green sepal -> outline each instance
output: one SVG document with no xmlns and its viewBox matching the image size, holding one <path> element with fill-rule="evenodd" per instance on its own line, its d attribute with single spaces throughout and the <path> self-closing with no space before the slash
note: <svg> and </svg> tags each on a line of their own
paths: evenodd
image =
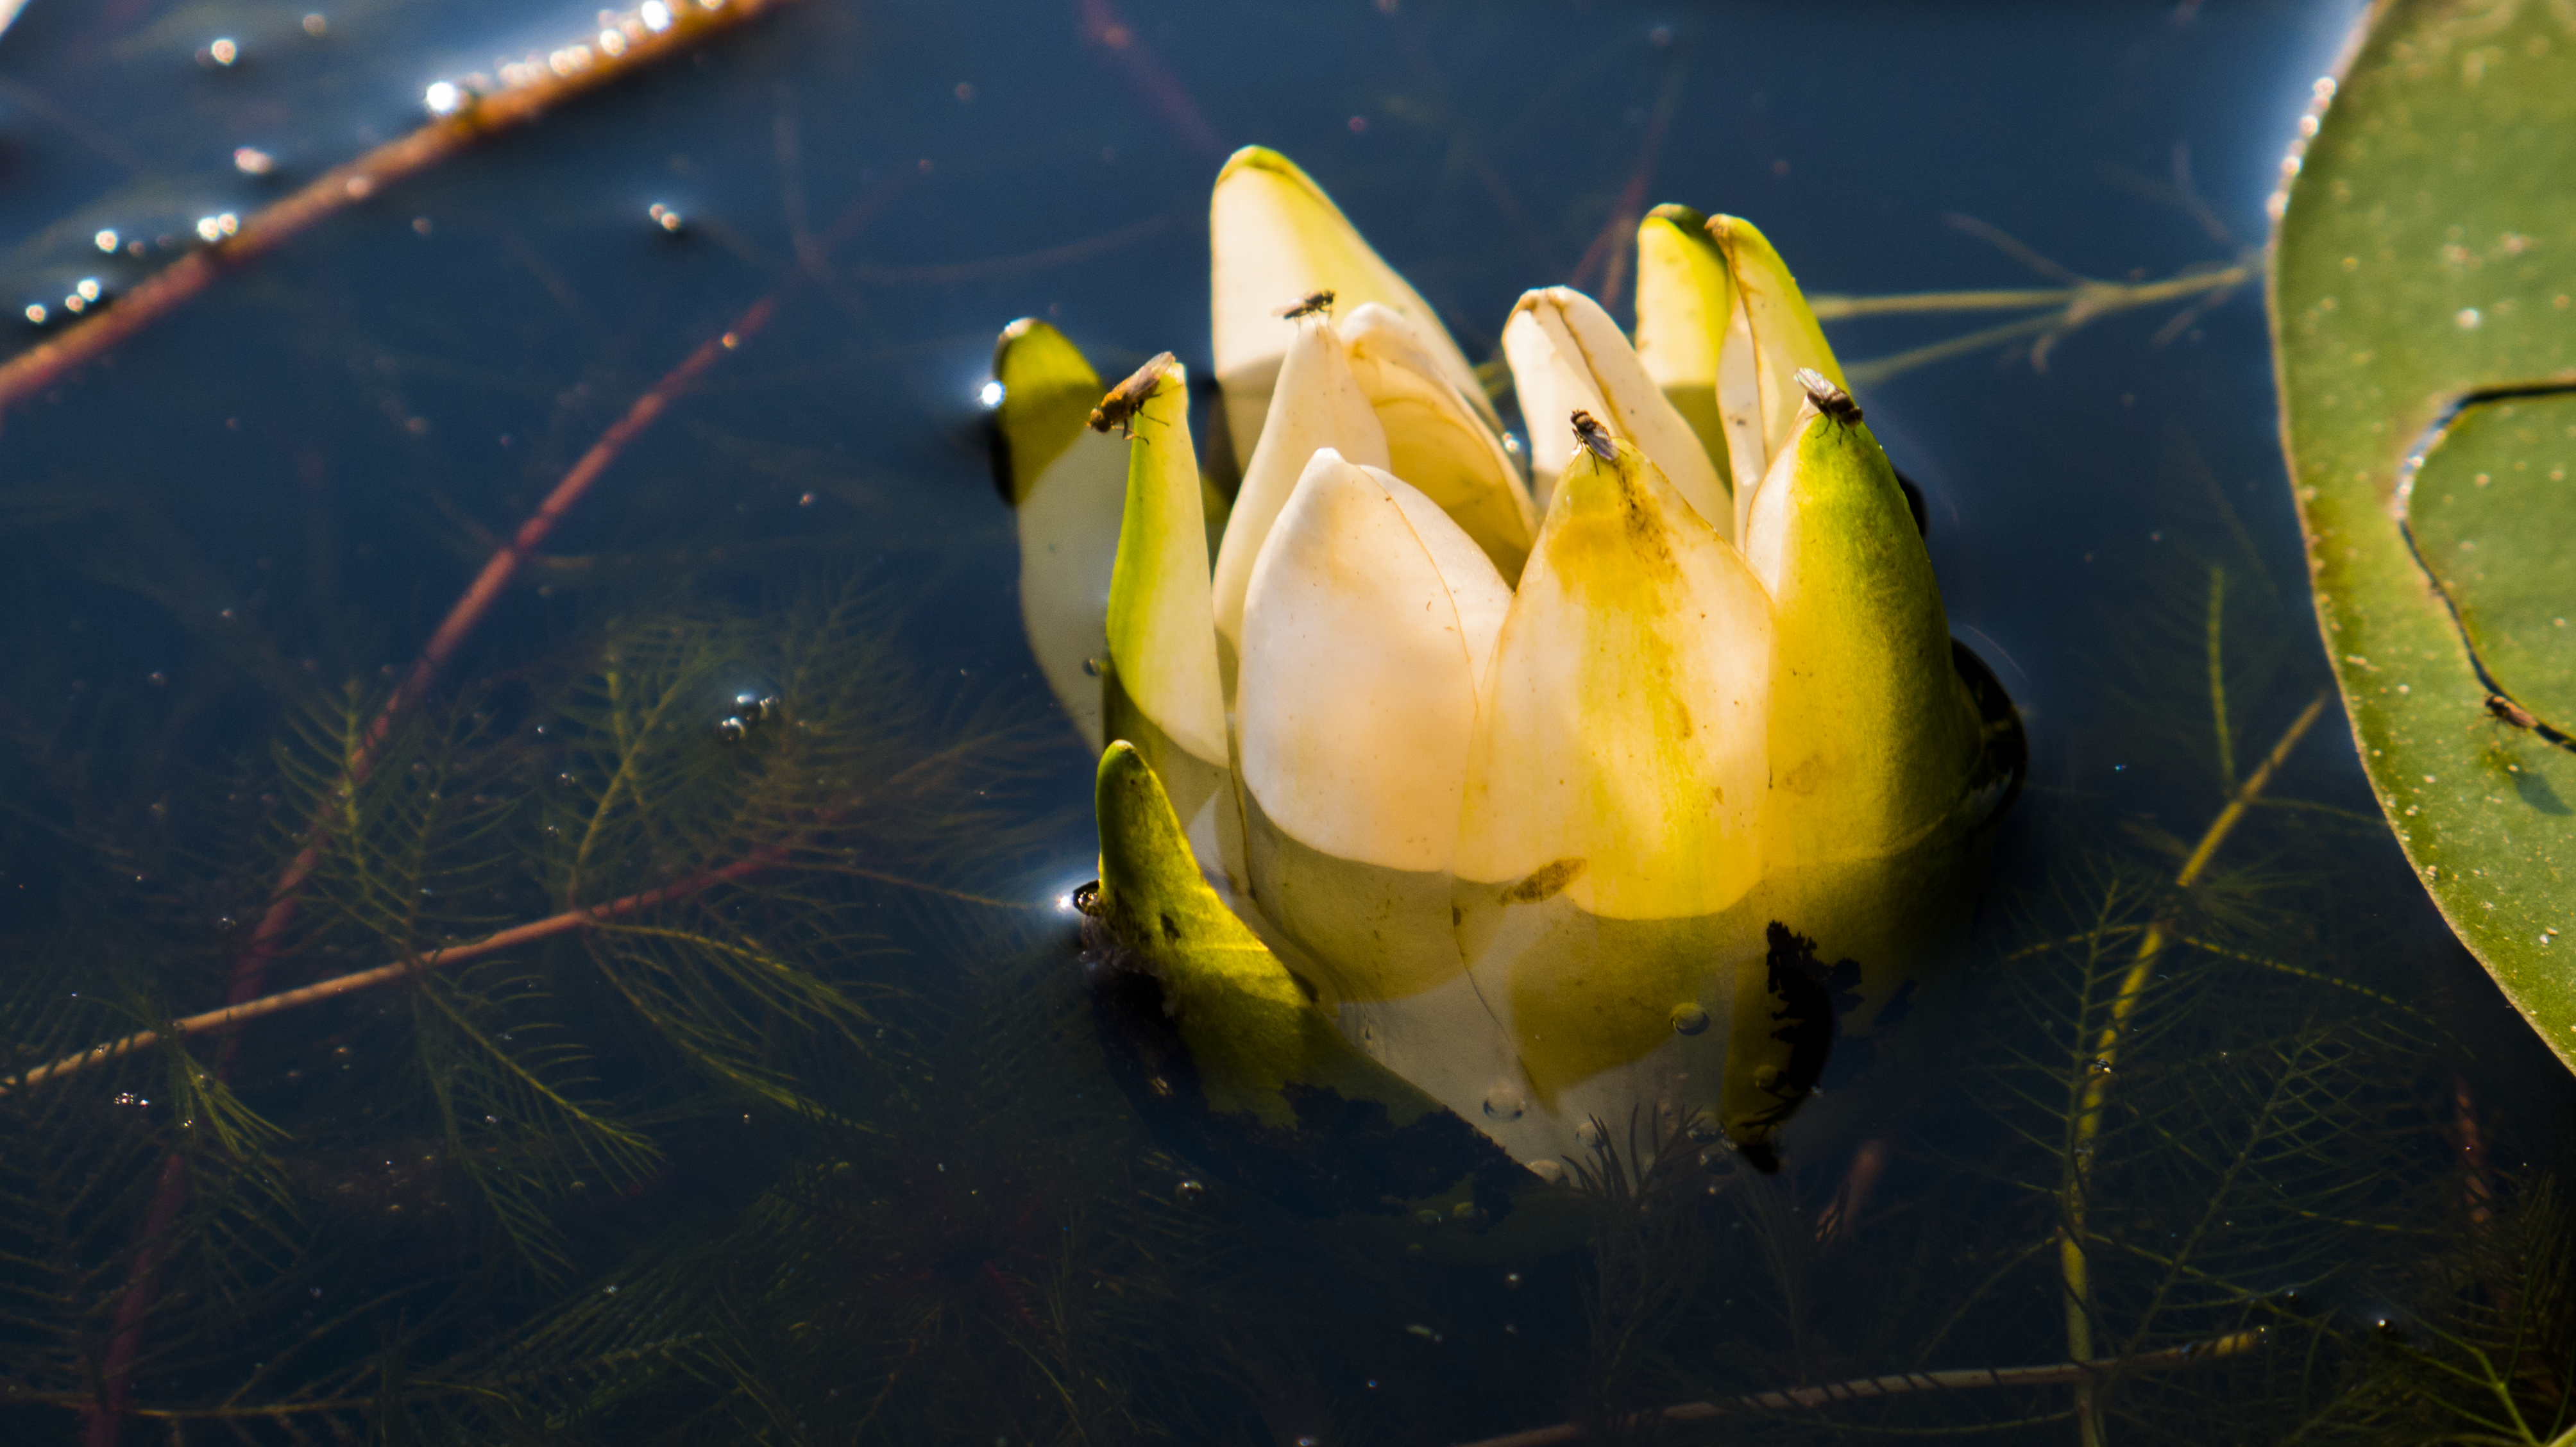
<svg viewBox="0 0 2576 1447">
<path fill-rule="evenodd" d="M 1738 296 L 1724 255 L 1707 230 L 1707 217 L 1687 207 L 1669 203 L 1655 207 L 1640 223 L 1637 240 L 1639 254 L 1635 297 L 1636 349 L 1641 362 L 1691 428 L 1731 492 L 1758 480 L 1736 483 L 1717 392 L 1719 358 Z"/>
<path fill-rule="evenodd" d="M 1161 369 L 1129 420 L 1127 487 L 1105 623 L 1107 647 L 1132 703 L 1175 743 L 1201 760 L 1223 768 L 1229 758 L 1213 608 L 1204 497 L 1189 427 L 1186 374 L 1167 354 L 1148 367 Z M 1121 391 L 1146 383 L 1142 372 Z"/>
<path fill-rule="evenodd" d="M 1294 1127 L 1299 1115 L 1284 1092 L 1292 1085 L 1330 1089 L 1349 1099 L 1378 1102 L 1399 1126 L 1444 1107 L 1351 1047 L 1271 949 L 1233 914 L 1203 876 L 1161 781 L 1135 748 L 1119 740 L 1104 751 L 1095 783 L 1102 875 L 1095 910 L 1111 932 L 1161 984 L 1165 1007 L 1189 1053 L 1212 1111 L 1255 1115 L 1266 1125 Z"/>
<path fill-rule="evenodd" d="M 996 476 L 1007 501 L 1017 509 L 1036 482 L 1081 433 L 1103 390 L 1098 374 L 1063 333 L 1041 320 L 1023 317 L 1004 327 L 997 340 L 991 372 L 1003 391 L 994 415 Z"/>
<path fill-rule="evenodd" d="M 1765 463 L 1788 446 L 1805 395 L 1794 374 L 1802 367 L 1818 371 L 1847 392 L 1850 386 L 1799 286 L 1777 251 L 1751 222 L 1722 214 L 1710 219 L 1705 229 L 1723 255 L 1740 298 L 1752 337 Z"/>
<path fill-rule="evenodd" d="M 1878 857 L 1904 848 L 1950 811 L 1978 766 L 1979 738 L 1976 711 L 1954 665 L 1943 603 L 1930 560 L 1891 465 L 1855 407 L 1847 418 L 1810 411 L 1802 419 L 1751 506 L 1745 557 L 1774 599 L 1769 778 L 1762 832 L 1766 871 L 1836 859 Z"/>
<path fill-rule="evenodd" d="M 1013 508 L 1020 553 L 1020 599 L 1026 638 L 1049 686 L 1091 749 L 1105 740 L 1096 670 L 1106 654 L 1106 611 L 1129 469 L 1125 446 L 1116 436 L 1086 431 L 1087 416 L 1103 391 L 1097 374 L 1070 340 L 1044 322 L 1024 317 L 1005 328 L 996 344 L 993 371 L 1003 395 L 990 420 L 996 481 Z"/>
</svg>

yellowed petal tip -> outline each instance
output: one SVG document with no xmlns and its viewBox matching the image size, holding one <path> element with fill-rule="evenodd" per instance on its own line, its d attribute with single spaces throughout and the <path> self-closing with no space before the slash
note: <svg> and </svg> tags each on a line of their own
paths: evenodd
<svg viewBox="0 0 2576 1447">
<path fill-rule="evenodd" d="M 1734 288 L 1723 256 L 1706 231 L 1706 218 L 1689 208 L 1669 204 L 1658 207 L 1639 223 L 1636 297 L 1638 359 L 1691 428 L 1723 479 L 1732 484 L 1729 447 L 1717 397 L 1721 347 L 1736 305 Z"/>
<path fill-rule="evenodd" d="M 1331 291 L 1343 311 L 1372 301 L 1390 307 L 1416 325 L 1444 375 L 1463 388 L 1490 421 L 1492 412 L 1468 363 L 1427 302 L 1374 251 L 1329 196 L 1299 167 L 1275 151 L 1257 145 L 1235 152 L 1219 173 L 1211 198 L 1212 339 L 1217 379 L 1224 393 L 1231 437 L 1238 459 L 1247 470 L 1267 414 L 1269 396 L 1296 323 L 1280 313 L 1316 292 Z"/>
<path fill-rule="evenodd" d="M 1721 215 L 1711 219 L 1706 229 L 1724 256 L 1740 297 L 1751 336 L 1766 458 L 1776 458 L 1794 432 L 1804 393 L 1793 378 L 1799 368 L 1813 368 L 1847 390 L 1849 385 L 1795 279 L 1775 249 L 1754 225 L 1739 218 Z"/>
<path fill-rule="evenodd" d="M 1907 847 L 1949 815 L 1969 787 L 1982 742 L 1977 715 L 1951 661 L 1949 633 L 1937 582 L 1893 470 L 1854 406 L 1836 390 L 1822 390 L 1756 496 L 1748 525 L 1748 562 L 1775 601 L 1770 788 L 1762 826 L 1766 864 L 1775 869 L 1884 855 Z"/>
<path fill-rule="evenodd" d="M 1173 742 L 1200 760 L 1222 768 L 1228 760 L 1201 491 L 1188 422 L 1186 372 L 1177 362 L 1159 361 L 1120 387 L 1140 389 L 1131 417 L 1126 496 L 1105 624 L 1109 654 L 1129 700 Z"/>
<path fill-rule="evenodd" d="M 1716 913 L 1744 895 L 1760 874 L 1754 834 L 1763 782 L 1771 650 L 1770 602 L 1738 554 L 1633 446 L 1621 441 L 1608 462 L 1581 448 L 1567 468 L 1506 620 L 1470 761 L 1457 873 L 1470 881 L 1503 883 L 1569 869 L 1563 890 L 1590 914 L 1626 918 L 1666 918 Z"/>
<path fill-rule="evenodd" d="M 1047 683 L 1092 748 L 1104 742 L 1102 690 L 1095 661 L 1106 651 L 1106 615 L 1129 463 L 1123 441 L 1086 430 L 1085 422 L 1103 392 L 1097 375 L 1073 344 L 1046 323 L 1024 318 L 1004 330 L 996 349 L 994 373 L 1004 392 L 992 418 L 997 467 L 1005 492 L 1013 501 L 1021 558 L 1020 595 L 1026 634 Z"/>
</svg>

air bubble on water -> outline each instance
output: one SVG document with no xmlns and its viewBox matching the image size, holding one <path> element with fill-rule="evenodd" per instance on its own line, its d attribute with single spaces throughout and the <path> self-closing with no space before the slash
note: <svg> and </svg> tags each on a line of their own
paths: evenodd
<svg viewBox="0 0 2576 1447">
<path fill-rule="evenodd" d="M 1544 1160 L 1530 1163 L 1527 1168 L 1545 1184 L 1553 1186 L 1562 1183 L 1565 1173 L 1563 1165 L 1556 1160 Z"/>
<path fill-rule="evenodd" d="M 1577 1140 L 1587 1147 L 1597 1148 L 1602 1145 L 1606 1135 L 1602 1124 L 1598 1119 L 1588 1118 L 1577 1126 L 1575 1133 Z"/>
<path fill-rule="evenodd" d="M 997 379 L 985 381 L 978 390 L 978 400 L 980 405 L 989 410 L 997 408 L 1005 398 L 1005 386 Z"/>
<path fill-rule="evenodd" d="M 1184 1179 L 1177 1183 L 1174 1193 L 1176 1201 L 1183 1205 L 1194 1204 L 1205 1196 L 1205 1186 L 1196 1179 Z"/>
<path fill-rule="evenodd" d="M 1520 1090 L 1511 1083 L 1505 1082 L 1496 1085 L 1486 1093 L 1482 1105 L 1483 1112 L 1488 1119 L 1508 1123 L 1521 1119 L 1527 1110 L 1526 1099 Z"/>
<path fill-rule="evenodd" d="M 1685 1002 L 1674 1007 L 1670 1014 L 1671 1026 L 1676 1033 L 1685 1036 L 1695 1036 L 1704 1032 L 1711 1021 L 1707 1010 L 1695 1002 Z"/>
<path fill-rule="evenodd" d="M 120 234 L 113 229 L 101 229 L 93 237 L 94 244 L 100 252 L 113 254 L 120 245 Z"/>
</svg>

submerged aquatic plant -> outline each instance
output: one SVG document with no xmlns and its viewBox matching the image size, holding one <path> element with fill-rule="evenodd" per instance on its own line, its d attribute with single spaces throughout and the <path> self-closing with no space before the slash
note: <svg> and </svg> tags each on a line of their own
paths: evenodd
<svg viewBox="0 0 2576 1447">
<path fill-rule="evenodd" d="M 1893 1024 L 1912 971 L 1955 933 L 1979 870 L 1980 844 L 2018 776 L 2019 726 L 1992 680 L 1951 640 L 1909 496 L 1871 434 L 1786 266 L 1749 222 L 1661 207 L 1640 230 L 1636 348 L 1592 299 L 1561 286 L 1524 295 L 1501 334 L 1530 441 L 1510 438 L 1439 319 L 1301 171 L 1258 147 L 1225 166 L 1212 199 L 1216 373 L 1241 478 L 1212 561 L 1182 372 L 1167 354 L 1109 393 L 1051 328 L 1016 322 L 996 355 L 1006 485 L 1020 507 L 1031 631 L 1075 717 L 1113 742 L 1101 772 L 1102 917 L 1162 982 L 1209 1103 L 1222 1113 L 1292 1082 L 1323 1089 L 1338 1038 L 1542 1172 L 1583 1147 L 1583 1121 L 1644 1111 L 1773 1160 L 1778 1130 L 1814 1086 L 1834 1039 Z M 1226 902 L 1212 910 L 1185 879 L 1203 868 Z M 1123 473 L 1123 518 L 1109 531 L 1106 502 Z M 1237 960 L 1199 968 L 1179 958 L 1205 950 Z M 1180 869 L 1131 855 L 1180 849 Z"/>
</svg>

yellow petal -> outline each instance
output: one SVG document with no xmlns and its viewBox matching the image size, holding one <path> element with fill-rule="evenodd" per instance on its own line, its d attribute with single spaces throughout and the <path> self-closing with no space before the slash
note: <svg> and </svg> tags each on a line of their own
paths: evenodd
<svg viewBox="0 0 2576 1447">
<path fill-rule="evenodd" d="M 1429 498 L 1473 538 L 1507 583 L 1516 581 L 1538 522 L 1515 460 L 1499 433 L 1479 416 L 1432 359 L 1417 330 L 1399 314 L 1374 302 L 1348 311 L 1338 328 L 1349 343 L 1353 372 L 1383 428 L 1390 457 L 1389 470 Z"/>
<path fill-rule="evenodd" d="M 1591 914 L 1635 920 L 1715 914 L 1744 895 L 1760 872 L 1753 837 L 1764 777 L 1771 637 L 1770 602 L 1740 556 L 1633 447 L 1622 443 L 1607 463 L 1583 448 L 1567 468 L 1504 625 L 1470 762 L 1457 873 L 1469 880 L 1506 885 L 1552 869 L 1569 872 L 1561 890 Z"/>
<path fill-rule="evenodd" d="M 1258 447 L 1254 448 L 1216 556 L 1213 587 L 1214 615 L 1218 634 L 1239 652 L 1245 592 L 1266 537 L 1316 451 L 1329 447 L 1354 464 L 1385 467 L 1390 459 L 1386 435 L 1354 374 L 1347 345 L 1329 316 L 1317 315 L 1297 322 Z"/>
<path fill-rule="evenodd" d="M 1633 443 L 1678 493 L 1722 537 L 1733 536 L 1735 508 L 1730 493 L 1690 425 L 1664 395 L 1612 319 L 1592 299 L 1568 288 L 1556 287 L 1524 294 L 1506 325 L 1502 342 L 1530 432 L 1530 455 L 1534 478 L 1560 477 L 1576 446 L 1564 418 L 1577 408 L 1591 413 L 1617 437 Z"/>
<path fill-rule="evenodd" d="M 1669 204 L 1656 207 L 1640 224 L 1637 238 L 1636 351 L 1640 362 L 1688 424 L 1719 471 L 1732 484 L 1728 441 L 1717 399 L 1721 345 L 1736 310 L 1735 292 L 1723 256 L 1706 232 L 1706 218 L 1689 208 Z"/>
<path fill-rule="evenodd" d="M 1824 411 L 1809 405 L 1755 499 L 1748 525 L 1747 560 L 1774 600 L 1770 797 L 1763 824 L 1766 859 L 1775 867 L 1890 854 L 1925 833 L 1956 806 L 1978 764 L 1982 739 L 1976 710 L 1952 663 L 1946 618 L 1931 564 L 1889 463 L 1849 398 L 1811 371 Z"/>
<path fill-rule="evenodd" d="M 1799 369 L 1813 369 L 1847 391 L 1849 387 L 1820 327 L 1786 265 L 1759 230 L 1743 219 L 1721 215 L 1710 220 L 1706 228 L 1724 255 L 1741 300 L 1750 333 L 1764 449 L 1764 474 L 1794 432 L 1805 395 L 1794 376 Z"/>
<path fill-rule="evenodd" d="M 1188 425 L 1186 377 L 1183 367 L 1166 353 L 1148 364 L 1129 385 L 1153 374 L 1153 389 L 1133 414 L 1125 501 L 1106 619 L 1108 651 L 1119 688 L 1139 713 L 1173 743 L 1204 763 L 1225 768 L 1228 754 L 1211 611 L 1208 557 L 1199 479 Z"/>
<path fill-rule="evenodd" d="M 1213 352 L 1236 456 L 1246 470 L 1267 416 L 1270 393 L 1293 332 L 1279 313 L 1314 293 L 1331 290 L 1344 311 L 1370 301 L 1386 305 L 1415 323 L 1440 369 L 1490 421 L 1491 411 L 1473 371 L 1426 301 L 1372 249 L 1320 187 L 1284 156 L 1264 147 L 1247 147 L 1233 154 L 1218 175 L 1211 202 Z"/>
<path fill-rule="evenodd" d="M 1719 1115 L 1745 973 L 1762 969 L 1762 922 L 1752 914 L 1768 708 L 1769 602 L 1738 554 L 1630 444 L 1617 442 L 1609 461 L 1579 446 L 1559 486 L 1504 627 L 1470 759 L 1458 861 L 1457 934 L 1480 995 L 1500 1013 L 1534 1109 L 1559 1130 L 1594 1113 L 1617 1124 L 1639 1107 L 1713 1123 Z"/>
<path fill-rule="evenodd" d="M 1004 394 L 995 412 L 996 462 L 1006 494 L 1013 502 L 1021 555 L 1020 594 L 1025 630 L 1047 684 L 1093 749 L 1104 743 L 1098 660 L 1105 652 L 1107 604 L 1128 471 L 1126 447 L 1119 438 L 1090 431 L 1084 422 L 1103 392 L 1099 377 L 1075 347 L 1050 325 L 1025 317 L 1003 329 L 992 368 Z"/>
<path fill-rule="evenodd" d="M 1327 449 L 1316 454 L 1271 534 L 1253 578 L 1246 610 L 1236 712 L 1253 896 L 1268 919 L 1317 962 L 1336 1001 L 1411 995 L 1461 973 L 1450 916 L 1451 866 L 1479 687 L 1512 595 L 1475 542 L 1423 494 L 1383 470 L 1354 466 Z"/>
</svg>

